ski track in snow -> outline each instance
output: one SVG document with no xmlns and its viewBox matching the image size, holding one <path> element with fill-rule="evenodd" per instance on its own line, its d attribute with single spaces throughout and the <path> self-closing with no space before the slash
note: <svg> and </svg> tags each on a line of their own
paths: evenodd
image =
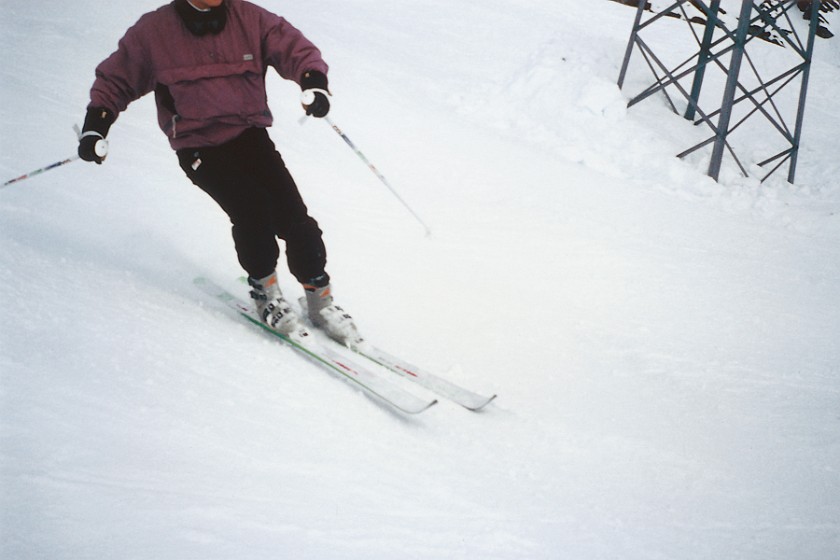
<svg viewBox="0 0 840 560">
<path fill-rule="evenodd" d="M 226 217 L 182 175 L 156 123 L 150 97 L 133 104 L 112 128 L 110 157 L 102 167 L 75 163 L 0 190 L 0 517 L 0 557 L 20 559 L 499 559 L 830 559 L 840 550 L 840 313 L 840 189 L 838 184 L 836 83 L 840 83 L 840 39 L 818 42 L 796 185 L 742 178 L 729 160 L 718 185 L 704 175 L 708 155 L 673 157 L 707 134 L 669 112 L 662 97 L 626 109 L 627 98 L 650 80 L 636 54 L 624 93 L 615 85 L 634 11 L 614 3 L 534 0 L 353 2 L 327 0 L 318 6 L 263 1 L 318 43 L 331 67 L 332 117 L 433 229 L 430 239 L 329 127 L 312 120 L 300 127 L 296 86 L 271 76 L 268 90 L 276 121 L 271 133 L 325 233 L 337 296 L 375 343 L 467 387 L 500 397 L 479 415 L 444 402 L 418 417 L 401 417 L 326 374 L 203 296 L 191 283 L 201 274 L 242 292 Z M 6 2 L 0 29 L 0 113 L 3 130 L 0 172 L 8 178 L 72 155 L 95 65 L 112 51 L 124 30 L 160 2 L 61 4 L 32 0 L 24 4 Z M 667 22 L 651 36 L 678 56 L 684 47 L 682 22 Z M 755 124 L 744 139 L 749 162 L 774 141 Z M 772 68 L 786 59 L 776 48 L 762 46 L 755 60 Z M 296 299 L 299 289 L 286 277 L 283 288 Z"/>
</svg>

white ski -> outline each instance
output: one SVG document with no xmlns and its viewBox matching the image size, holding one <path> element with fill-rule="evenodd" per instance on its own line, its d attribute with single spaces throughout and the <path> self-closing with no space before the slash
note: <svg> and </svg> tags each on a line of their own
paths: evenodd
<svg viewBox="0 0 840 560">
<path fill-rule="evenodd" d="M 194 283 L 204 291 L 237 312 L 249 321 L 275 336 L 310 360 L 349 381 L 391 406 L 407 414 L 417 414 L 436 404 L 437 400 L 423 399 L 390 383 L 381 376 L 351 362 L 335 352 L 318 344 L 313 340 L 293 339 L 270 328 L 258 318 L 253 307 L 210 280 L 205 278 L 197 278 Z"/>
<path fill-rule="evenodd" d="M 489 397 L 475 393 L 392 355 L 364 341 L 363 344 L 349 348 L 356 353 L 419 385 L 472 411 L 479 411 L 496 398 L 495 394 Z"/>
</svg>

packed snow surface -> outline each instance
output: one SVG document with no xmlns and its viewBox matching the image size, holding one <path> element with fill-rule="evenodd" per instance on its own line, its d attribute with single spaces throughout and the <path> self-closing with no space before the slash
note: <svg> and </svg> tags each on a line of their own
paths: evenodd
<svg viewBox="0 0 840 560">
<path fill-rule="evenodd" d="M 325 233 L 336 297 L 375 344 L 474 390 L 500 397 L 481 414 L 444 402 L 417 417 L 399 415 L 317 368 L 194 288 L 193 278 L 204 275 L 245 296 L 225 215 L 184 177 L 156 122 L 150 96 L 132 105 L 111 129 L 111 153 L 103 166 L 75 162 L 0 190 L 0 557 L 11 560 L 418 559 L 673 559 L 830 560 L 840 551 L 840 209 L 837 85 L 840 81 L 840 38 L 817 43 L 796 184 L 786 183 L 784 169 L 764 182 L 742 176 L 728 157 L 719 184 L 707 177 L 708 150 L 680 161 L 675 155 L 710 134 L 673 113 L 662 95 L 628 109 L 627 100 L 652 80 L 637 52 L 624 91 L 615 86 L 635 11 L 610 1 L 532 0 L 326 0 L 314 3 L 261 0 L 262 5 L 286 17 L 319 45 L 331 67 L 332 117 L 431 228 L 431 238 L 325 122 L 301 123 L 298 87 L 270 73 L 269 96 L 276 121 L 271 133 Z M 95 65 L 112 52 L 125 29 L 163 0 L 61 2 L 0 0 L 0 111 L 3 181 L 75 154 L 74 124 L 82 120 Z M 684 21 L 666 20 L 649 33 L 662 52 L 679 54 L 689 36 Z M 737 147 L 752 172 L 772 138 L 749 124 Z M 790 50 L 758 42 L 753 56 L 771 69 L 789 64 Z M 285 274 L 282 288 L 295 300 L 301 289 Z"/>
</svg>

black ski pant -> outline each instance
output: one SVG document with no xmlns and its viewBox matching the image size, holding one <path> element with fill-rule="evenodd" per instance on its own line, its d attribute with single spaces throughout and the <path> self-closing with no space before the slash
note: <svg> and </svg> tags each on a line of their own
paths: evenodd
<svg viewBox="0 0 840 560">
<path fill-rule="evenodd" d="M 325 273 L 326 251 L 322 238 L 322 232 L 315 219 L 310 216 L 294 181 L 264 128 L 250 128 L 235 139 L 220 146 L 177 150 L 180 165 L 191 181 L 214 199 L 228 215 L 232 224 L 233 239 L 240 264 L 252 278 L 263 278 L 274 272 L 279 256 L 277 237 L 285 241 L 288 267 L 293 276 L 301 283 L 306 283 Z"/>
</svg>

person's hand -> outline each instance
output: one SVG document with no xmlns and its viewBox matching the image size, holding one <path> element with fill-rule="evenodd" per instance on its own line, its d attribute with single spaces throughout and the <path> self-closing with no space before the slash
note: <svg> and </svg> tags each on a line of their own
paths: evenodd
<svg viewBox="0 0 840 560">
<path fill-rule="evenodd" d="M 301 97 L 301 102 L 306 114 L 318 118 L 324 118 L 328 113 L 330 108 L 330 104 L 327 91 L 319 89 L 307 89 L 302 92 Z"/>
<path fill-rule="evenodd" d="M 89 108 L 85 120 L 83 130 L 79 137 L 78 155 L 82 160 L 95 163 L 100 164 L 105 160 L 108 152 L 108 143 L 106 139 L 107 134 L 116 117 L 113 113 L 106 109 L 102 108 Z"/>
<path fill-rule="evenodd" d="M 108 141 L 98 133 L 94 131 L 89 131 L 82 134 L 79 141 L 78 153 L 81 159 L 85 161 L 94 162 L 100 165 L 105 159 L 108 152 Z"/>
<path fill-rule="evenodd" d="M 301 98 L 301 102 L 306 114 L 318 118 L 322 118 L 326 116 L 330 109 L 328 82 L 327 76 L 321 72 L 317 71 L 306 71 L 303 76 L 300 83 L 302 91 Z"/>
</svg>

